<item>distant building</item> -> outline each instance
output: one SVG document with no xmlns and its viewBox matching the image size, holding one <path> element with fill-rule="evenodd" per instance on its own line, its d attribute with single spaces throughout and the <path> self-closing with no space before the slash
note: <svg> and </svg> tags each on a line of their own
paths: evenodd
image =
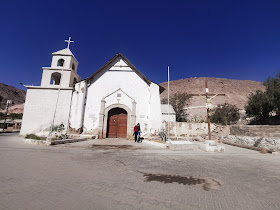
<svg viewBox="0 0 280 210">
<path fill-rule="evenodd" d="M 1 130 L 4 129 L 8 131 L 12 131 L 15 130 L 19 131 L 21 128 L 22 120 L 20 119 L 13 119 L 15 120 L 10 119 L 6 119 L 6 121 L 4 120 L 0 120 L 0 128 Z"/>
<path fill-rule="evenodd" d="M 168 122 L 168 121 L 172 122 L 176 122 L 176 114 L 172 106 L 172 105 L 169 104 L 169 107 L 168 104 L 161 104 L 162 118 L 162 120 Z"/>
</svg>

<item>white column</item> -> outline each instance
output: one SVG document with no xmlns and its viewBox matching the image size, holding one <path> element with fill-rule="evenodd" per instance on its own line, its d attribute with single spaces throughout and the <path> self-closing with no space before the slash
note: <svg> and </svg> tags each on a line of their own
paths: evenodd
<svg viewBox="0 0 280 210">
<path fill-rule="evenodd" d="M 107 122 L 104 122 L 105 112 L 105 104 L 106 102 L 104 98 L 101 100 L 101 104 L 99 116 L 99 137 L 103 138 L 104 136 L 103 129 L 104 131 L 104 123 L 105 123 Z"/>
</svg>

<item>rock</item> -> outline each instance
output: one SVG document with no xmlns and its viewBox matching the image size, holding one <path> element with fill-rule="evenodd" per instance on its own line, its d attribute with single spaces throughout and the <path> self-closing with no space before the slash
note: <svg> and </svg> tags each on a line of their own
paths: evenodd
<svg viewBox="0 0 280 210">
<path fill-rule="evenodd" d="M 270 138 L 257 137 L 245 136 L 240 136 L 228 135 L 226 136 L 222 136 L 221 139 L 227 141 L 238 144 L 246 146 L 251 146 L 261 148 L 263 148 L 269 151 L 280 151 L 280 139 Z"/>
<path fill-rule="evenodd" d="M 193 138 L 193 141 L 204 142 L 206 140 L 200 136 L 197 136 Z"/>
</svg>

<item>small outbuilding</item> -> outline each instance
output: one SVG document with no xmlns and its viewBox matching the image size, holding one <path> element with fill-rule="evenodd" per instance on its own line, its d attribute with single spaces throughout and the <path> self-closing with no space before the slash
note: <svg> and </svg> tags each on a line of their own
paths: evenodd
<svg viewBox="0 0 280 210">
<path fill-rule="evenodd" d="M 169 104 L 161 104 L 162 120 L 168 122 L 168 121 L 172 122 L 176 122 L 176 114 L 171 104 L 167 105 Z"/>
</svg>

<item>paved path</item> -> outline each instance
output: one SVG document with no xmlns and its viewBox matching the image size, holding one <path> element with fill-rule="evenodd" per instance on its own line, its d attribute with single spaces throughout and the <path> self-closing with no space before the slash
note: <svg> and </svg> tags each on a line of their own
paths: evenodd
<svg viewBox="0 0 280 210">
<path fill-rule="evenodd" d="M 226 153 L 208 153 L 201 151 L 169 151 L 143 144 L 137 144 L 132 141 L 120 140 L 94 140 L 66 145 L 46 146 L 40 146 L 24 144 L 16 134 L 0 134 L 0 209 L 148 209 L 280 209 L 280 155 L 261 154 L 255 151 L 233 147 L 226 145 Z"/>
</svg>

